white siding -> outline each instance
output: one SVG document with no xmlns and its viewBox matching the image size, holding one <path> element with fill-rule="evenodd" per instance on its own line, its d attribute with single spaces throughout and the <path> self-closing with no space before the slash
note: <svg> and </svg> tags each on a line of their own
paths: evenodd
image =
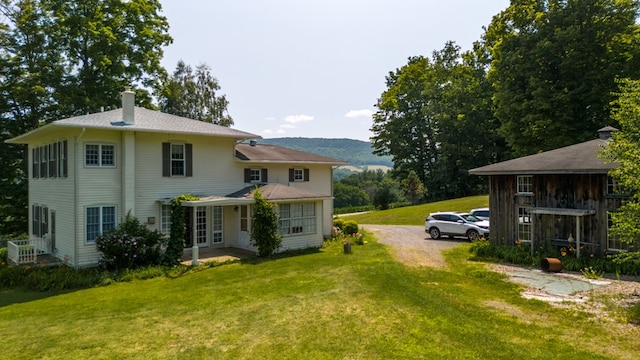
<svg viewBox="0 0 640 360">
<path fill-rule="evenodd" d="M 74 226 L 75 222 L 74 201 L 74 183 L 73 174 L 75 170 L 72 151 L 73 141 L 73 137 L 65 138 L 52 138 L 43 139 L 40 143 L 29 144 L 28 168 L 29 170 L 29 210 L 28 234 L 32 238 L 32 205 L 37 204 L 48 208 L 50 217 L 53 210 L 56 214 L 56 250 L 55 255 L 64 261 L 68 261 L 70 265 L 75 265 L 75 239 Z M 31 165 L 33 160 L 31 150 L 34 146 L 38 146 L 63 140 L 67 140 L 68 148 L 68 176 L 65 178 L 42 178 L 34 179 Z M 49 223 L 49 231 L 53 224 Z"/>
<path fill-rule="evenodd" d="M 123 155 L 120 132 L 111 131 L 87 130 L 77 142 L 75 147 L 76 155 L 75 164 L 78 170 L 77 175 L 77 221 L 76 225 L 78 258 L 75 265 L 82 266 L 96 265 L 100 258 L 100 254 L 97 250 L 95 244 L 86 242 L 86 208 L 97 206 L 115 206 L 117 224 L 125 215 L 122 203 L 122 175 Z M 115 153 L 116 162 L 115 167 L 85 167 L 85 147 L 87 143 L 96 144 L 115 144 Z"/>
</svg>

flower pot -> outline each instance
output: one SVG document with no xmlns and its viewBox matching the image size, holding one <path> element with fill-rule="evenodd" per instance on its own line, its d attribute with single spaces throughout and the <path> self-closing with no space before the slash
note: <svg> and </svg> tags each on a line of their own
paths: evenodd
<svg viewBox="0 0 640 360">
<path fill-rule="evenodd" d="M 542 258 L 540 265 L 542 270 L 546 272 L 558 272 L 562 271 L 562 264 L 560 259 L 554 258 L 544 258 L 543 260 Z"/>
<path fill-rule="evenodd" d="M 351 243 L 349 242 L 347 242 L 343 244 L 343 245 L 344 254 L 351 254 Z"/>
</svg>

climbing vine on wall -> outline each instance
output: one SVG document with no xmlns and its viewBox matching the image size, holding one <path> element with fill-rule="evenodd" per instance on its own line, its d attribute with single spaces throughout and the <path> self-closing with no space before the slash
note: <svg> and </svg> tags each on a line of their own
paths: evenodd
<svg viewBox="0 0 640 360">
<path fill-rule="evenodd" d="M 186 232 L 185 215 L 185 208 L 181 205 L 185 201 L 192 201 L 200 199 L 192 194 L 182 194 L 175 197 L 170 201 L 171 211 L 171 226 L 170 235 L 165 254 L 166 258 L 166 262 L 170 265 L 175 265 L 180 263 L 184 247 L 184 240 Z"/>
</svg>

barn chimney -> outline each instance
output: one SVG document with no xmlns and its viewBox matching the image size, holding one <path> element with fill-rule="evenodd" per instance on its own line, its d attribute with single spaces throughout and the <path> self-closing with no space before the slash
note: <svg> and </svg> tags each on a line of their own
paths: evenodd
<svg viewBox="0 0 640 360">
<path fill-rule="evenodd" d="M 615 128 L 610 126 L 606 126 L 598 130 L 599 139 L 606 140 L 608 140 L 611 136 L 612 132 L 618 131 L 619 130 Z"/>
<path fill-rule="evenodd" d="M 124 92 L 121 93 L 122 101 L 122 108 L 123 122 L 130 125 L 135 124 L 134 108 L 135 104 L 135 92 L 132 91 L 130 87 L 126 87 Z"/>
</svg>

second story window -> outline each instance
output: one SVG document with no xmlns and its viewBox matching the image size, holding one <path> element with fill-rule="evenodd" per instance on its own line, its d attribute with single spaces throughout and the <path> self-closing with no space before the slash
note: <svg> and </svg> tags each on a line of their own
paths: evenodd
<svg viewBox="0 0 640 360">
<path fill-rule="evenodd" d="M 85 144 L 85 166 L 90 167 L 115 167 L 115 145 L 105 144 Z"/>
<path fill-rule="evenodd" d="M 192 155 L 193 149 L 192 144 L 184 143 L 163 143 L 162 145 L 163 177 L 189 177 L 193 176 Z"/>
<path fill-rule="evenodd" d="M 267 169 L 259 168 L 244 168 L 244 183 L 268 183 L 268 175 Z"/>
<path fill-rule="evenodd" d="M 185 157 L 184 144 L 171 144 L 171 176 L 185 176 Z"/>
<path fill-rule="evenodd" d="M 518 176 L 517 179 L 517 193 L 520 194 L 533 194 L 533 176 L 528 175 L 530 176 Z"/>
<path fill-rule="evenodd" d="M 289 171 L 289 181 L 292 182 L 296 182 L 309 181 L 309 169 L 297 168 L 290 168 Z"/>
</svg>

